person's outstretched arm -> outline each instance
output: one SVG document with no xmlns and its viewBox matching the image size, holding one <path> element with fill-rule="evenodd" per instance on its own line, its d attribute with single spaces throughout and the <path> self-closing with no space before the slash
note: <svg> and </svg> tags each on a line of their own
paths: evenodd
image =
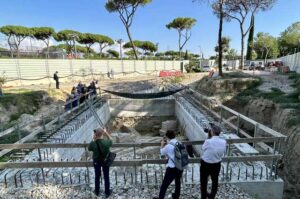
<svg viewBox="0 0 300 199">
<path fill-rule="evenodd" d="M 107 132 L 106 128 L 104 129 L 103 129 L 106 137 L 111 140 L 112 140 L 112 139 L 111 135 Z"/>
</svg>

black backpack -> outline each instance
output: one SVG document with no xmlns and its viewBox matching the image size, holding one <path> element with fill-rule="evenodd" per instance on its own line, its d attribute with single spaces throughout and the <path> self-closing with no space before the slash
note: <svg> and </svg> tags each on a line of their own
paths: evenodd
<svg viewBox="0 0 300 199">
<path fill-rule="evenodd" d="M 176 144 L 169 143 L 174 146 L 174 160 L 171 159 L 175 165 L 176 168 L 181 171 L 185 169 L 189 163 L 189 159 L 187 150 L 185 145 L 179 142 L 176 142 Z"/>
</svg>

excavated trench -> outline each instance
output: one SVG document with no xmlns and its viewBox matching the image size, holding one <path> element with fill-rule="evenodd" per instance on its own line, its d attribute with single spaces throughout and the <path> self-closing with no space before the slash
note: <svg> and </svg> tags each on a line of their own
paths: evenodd
<svg viewBox="0 0 300 199">
<path fill-rule="evenodd" d="M 148 100 L 113 99 L 98 105 L 96 111 L 101 120 L 108 128 L 111 132 L 115 143 L 134 143 L 159 142 L 167 129 L 173 129 L 180 134 L 179 139 L 182 140 L 187 139 L 193 141 L 207 138 L 202 129 L 208 127 L 210 122 L 218 123 L 214 119 L 210 117 L 179 95 L 176 99 L 170 97 L 162 99 Z M 44 168 L 43 171 L 40 169 L 9 169 L 3 170 L 0 174 L 0 181 L 4 187 L 20 187 L 27 188 L 38 185 L 43 183 L 57 185 L 93 185 L 92 181 L 94 173 L 92 168 Z M 166 165 L 147 164 L 140 167 L 112 167 L 110 171 L 111 180 L 111 184 L 115 186 L 138 183 L 140 185 L 144 184 L 160 186 Z M 91 141 L 92 137 L 92 131 L 99 126 L 92 113 L 88 109 L 71 121 L 46 140 L 46 143 L 87 143 Z M 267 180 L 270 172 L 268 167 L 262 162 L 256 162 L 252 163 L 232 163 L 228 169 L 226 164 L 222 164 L 220 179 L 223 183 L 228 176 L 232 182 L 241 181 L 258 181 L 262 183 Z M 23 159 L 18 161 L 78 161 L 92 158 L 91 154 L 87 154 L 84 149 L 49 149 L 40 149 L 41 156 L 41 160 L 39 160 L 39 150 L 34 150 Z M 136 149 L 132 148 L 121 147 L 111 149 L 118 154 L 116 160 L 151 159 L 160 159 L 159 151 L 159 147 L 142 147 Z M 188 168 L 184 173 L 183 184 L 199 184 L 199 164 L 190 164 Z M 193 146 L 194 154 L 201 154 L 201 146 Z M 231 148 L 234 154 L 239 155 L 239 151 L 235 148 Z M 223 127 L 224 135 L 228 131 Z"/>
</svg>

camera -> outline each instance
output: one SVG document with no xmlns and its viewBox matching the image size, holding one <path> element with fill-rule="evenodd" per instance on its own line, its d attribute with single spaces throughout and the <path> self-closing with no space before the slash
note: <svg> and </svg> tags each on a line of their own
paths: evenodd
<svg viewBox="0 0 300 199">
<path fill-rule="evenodd" d="M 203 129 L 205 133 L 208 133 L 208 138 L 211 138 L 212 137 L 211 133 L 211 129 L 214 125 L 214 123 L 209 123 L 210 127 L 206 127 Z"/>
<path fill-rule="evenodd" d="M 204 128 L 204 132 L 207 133 L 211 132 L 210 131 L 210 128 Z"/>
</svg>

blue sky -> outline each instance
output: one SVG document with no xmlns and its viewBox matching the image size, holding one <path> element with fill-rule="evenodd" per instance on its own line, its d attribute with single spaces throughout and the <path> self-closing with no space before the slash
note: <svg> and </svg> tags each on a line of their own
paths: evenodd
<svg viewBox="0 0 300 199">
<path fill-rule="evenodd" d="M 54 27 L 57 31 L 65 29 L 71 29 L 83 32 L 88 32 L 108 35 L 114 39 L 119 39 L 128 40 L 125 30 L 117 14 L 107 12 L 104 7 L 106 0 L 1 0 L 0 9 L 0 26 L 7 25 L 40 26 L 49 26 Z M 217 43 L 218 25 L 218 21 L 217 17 L 213 15 L 212 11 L 208 4 L 204 3 L 193 3 L 192 0 L 153 0 L 151 4 L 137 10 L 131 30 L 134 39 L 143 40 L 149 40 L 155 43 L 159 43 L 159 50 L 161 51 L 178 49 L 177 44 L 178 36 L 176 31 L 166 29 L 165 25 L 173 19 L 177 17 L 192 17 L 197 19 L 197 24 L 192 30 L 192 38 L 185 48 L 195 53 L 199 53 L 201 47 L 205 57 L 215 54 L 214 47 Z M 300 20 L 300 0 L 277 0 L 276 4 L 271 11 L 259 13 L 256 18 L 256 28 L 255 32 L 267 32 L 274 36 L 278 36 L 285 29 L 293 23 Z M 240 35 L 238 23 L 234 21 L 224 23 L 224 36 L 229 36 L 232 40 L 231 47 L 240 50 Z"/>
</svg>

